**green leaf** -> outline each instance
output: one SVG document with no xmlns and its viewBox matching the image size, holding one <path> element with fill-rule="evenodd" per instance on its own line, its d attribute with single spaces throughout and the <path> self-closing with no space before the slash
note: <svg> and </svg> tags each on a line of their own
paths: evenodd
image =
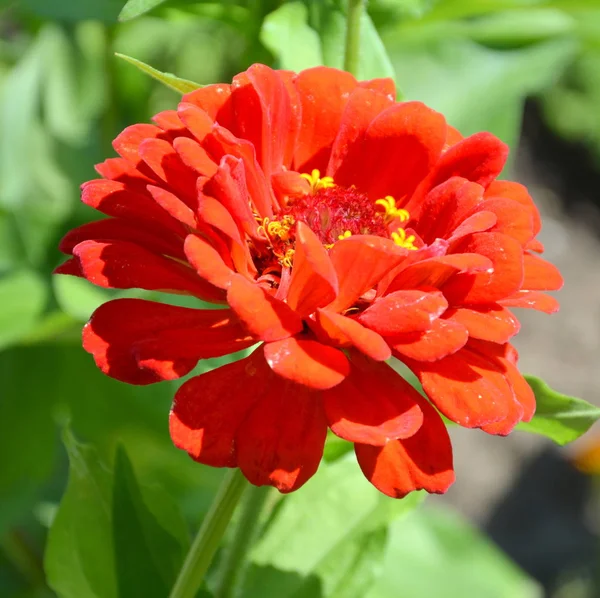
<svg viewBox="0 0 600 598">
<path fill-rule="evenodd" d="M 368 592 L 364 594 L 364 598 L 419 598 L 433 596 L 441 598 L 462 598 L 466 596 L 493 598 L 540 598 L 540 588 L 511 562 L 501 551 L 475 529 L 463 522 L 457 514 L 437 509 L 425 509 L 411 513 L 408 517 L 392 523 L 389 529 L 389 538 L 381 574 Z"/>
<path fill-rule="evenodd" d="M 320 595 L 348 598 L 362 598 L 365 590 L 376 576 L 378 563 L 385 544 L 385 529 L 387 525 L 413 509 L 423 498 L 422 493 L 415 493 L 402 500 L 391 499 L 381 494 L 367 482 L 354 458 L 345 458 L 330 464 L 322 464 L 317 474 L 301 491 L 286 498 L 262 537 L 252 551 L 250 557 L 253 564 L 243 596 L 267 596 L 271 588 L 281 587 L 277 598 L 310 598 Z"/>
<path fill-rule="evenodd" d="M 30 270 L 16 271 L 9 276 L 0 279 L 0 330 L 0 348 L 5 347 L 25 336 L 33 327 L 41 315 L 46 304 L 48 292 L 45 284 L 38 274 Z"/>
<path fill-rule="evenodd" d="M 116 56 L 135 66 L 140 70 L 163 84 L 173 90 L 183 94 L 188 93 L 202 87 L 200 84 L 184 79 L 176 77 L 176 76 L 170 73 L 164 73 L 134 58 L 119 53 L 115 53 Z"/>
<path fill-rule="evenodd" d="M 125 449 L 119 444 L 116 457 L 113 499 L 113 516 L 112 520 L 119 591 L 120 596 L 138 596 L 162 598 L 167 595 L 174 582 L 189 546 L 185 523 L 166 492 L 158 494 L 159 489 L 153 489 L 151 497 L 164 521 L 160 521 L 151 511 L 145 501 Z M 147 487 L 144 493 L 149 494 Z"/>
<path fill-rule="evenodd" d="M 68 485 L 49 533 L 44 561 L 48 584 L 62 598 L 81 598 L 85 597 L 114 598 L 119 597 L 112 526 L 111 494 L 112 490 L 112 475 L 100 461 L 95 450 L 77 442 L 68 428 L 62 436 L 70 463 Z"/>
<path fill-rule="evenodd" d="M 271 13 L 264 19 L 260 34 L 260 40 L 278 59 L 280 68 L 296 71 L 323 64 L 323 58 L 321 50 L 321 45 L 318 34 L 307 24 L 308 12 L 306 6 L 301 2 L 289 2 Z"/>
<path fill-rule="evenodd" d="M 50 2 L 47 0 L 22 0 L 24 5 L 40 17 L 51 20 L 77 21 L 94 20 L 100 20 L 106 22 L 115 22 L 120 9 L 122 5 L 122 0 L 53 0 Z"/>
<path fill-rule="evenodd" d="M 45 559 L 45 568 L 49 584 L 61 598 L 140 596 L 162 598 L 166 596 L 180 567 L 189 544 L 184 520 L 170 495 L 158 489 L 139 485 L 125 450 L 120 446 L 117 453 L 114 475 L 101 461 L 93 448 L 79 444 L 67 428 L 63 435 L 70 463 L 69 482 L 49 533 Z"/>
<path fill-rule="evenodd" d="M 126 21 L 137 17 L 147 12 L 166 1 L 167 0 L 128 0 L 122 9 L 118 17 L 118 21 Z"/>
<path fill-rule="evenodd" d="M 556 39 L 516 50 L 504 51 L 486 48 L 457 35 L 452 23 L 416 27 L 412 29 L 393 27 L 387 30 L 383 38 L 391 56 L 397 75 L 397 79 L 407 99 L 422 101 L 444 114 L 450 124 L 457 127 L 465 136 L 483 130 L 490 131 L 509 143 L 514 143 L 519 135 L 521 106 L 527 96 L 547 88 L 556 80 L 577 51 L 577 44 L 571 39 Z"/>
<path fill-rule="evenodd" d="M 105 302 L 113 298 L 115 293 L 103 288 L 90 284 L 87 280 L 76 277 L 64 275 L 58 275 L 53 277 L 52 281 L 55 295 L 58 304 L 63 311 L 74 318 L 83 322 L 87 321 L 95 309 Z"/>
<path fill-rule="evenodd" d="M 535 416 L 530 422 L 518 424 L 517 429 L 545 436 L 549 438 L 560 445 L 564 445 L 578 438 L 588 430 L 600 417 L 600 408 L 590 404 L 581 399 L 561 394 L 549 387 L 544 381 L 532 376 L 525 376 L 535 394 L 537 405 Z"/>
</svg>

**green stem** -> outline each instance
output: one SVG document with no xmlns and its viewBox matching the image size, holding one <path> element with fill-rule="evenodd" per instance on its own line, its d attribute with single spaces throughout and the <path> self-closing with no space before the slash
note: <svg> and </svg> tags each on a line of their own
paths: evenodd
<svg viewBox="0 0 600 598">
<path fill-rule="evenodd" d="M 237 504 L 248 484 L 238 468 L 227 471 L 212 505 L 203 522 L 190 548 L 171 593 L 169 598 L 194 598 L 201 586 L 205 575 L 210 565 Z"/>
<path fill-rule="evenodd" d="M 358 70 L 360 50 L 360 34 L 361 18 L 364 7 L 365 0 L 348 0 L 347 25 L 344 64 L 344 69 L 356 76 Z"/>
<path fill-rule="evenodd" d="M 261 523 L 261 517 L 269 492 L 273 489 L 269 486 L 251 487 L 246 494 L 245 500 L 241 506 L 241 513 L 240 518 L 236 525 L 229 550 L 225 556 L 221 571 L 220 583 L 215 593 L 215 598 L 231 598 L 235 593 L 235 589 L 244 565 L 247 553 L 255 538 Z"/>
</svg>

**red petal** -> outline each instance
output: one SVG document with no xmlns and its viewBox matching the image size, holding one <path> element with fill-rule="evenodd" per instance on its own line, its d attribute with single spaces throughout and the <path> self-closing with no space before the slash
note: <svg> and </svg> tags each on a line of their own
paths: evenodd
<svg viewBox="0 0 600 598">
<path fill-rule="evenodd" d="M 551 263 L 533 254 L 525 253 L 524 258 L 524 266 L 525 272 L 522 287 L 525 290 L 557 290 L 563 287 L 564 281 L 558 269 Z"/>
<path fill-rule="evenodd" d="M 419 378 L 427 395 L 439 410 L 447 417 L 458 424 L 468 428 L 477 428 L 506 419 L 514 399 L 514 394 L 501 369 L 468 348 L 463 348 L 458 352 L 438 361 L 428 363 L 402 359 Z"/>
<path fill-rule="evenodd" d="M 419 193 L 407 204 L 406 208 L 418 225 L 420 235 L 426 243 L 431 243 L 437 238 L 446 238 L 453 232 L 455 227 L 464 220 L 466 216 L 483 200 L 483 187 L 459 177 L 453 177 L 432 188 L 423 198 Z"/>
<path fill-rule="evenodd" d="M 233 116 L 231 98 L 231 85 L 225 84 L 208 85 L 184 95 L 182 99 L 182 103 L 189 103 L 197 106 L 207 113 L 210 118 L 223 126 L 230 127 L 232 124 Z"/>
<path fill-rule="evenodd" d="M 411 194 L 420 182 L 429 172 L 440 156 L 446 138 L 446 125 L 444 117 L 419 102 L 407 102 L 394 105 L 383 112 L 371 122 L 358 151 L 346 160 L 337 176 L 340 184 L 353 184 L 374 199 L 390 195 L 399 199 Z"/>
<path fill-rule="evenodd" d="M 307 340 L 292 337 L 264 345 L 264 352 L 267 362 L 274 372 L 282 377 L 305 386 L 319 390 L 329 389 L 340 383 L 350 373 L 350 365 L 344 353 L 336 349 L 312 340 Z"/>
<path fill-rule="evenodd" d="M 214 467 L 235 467 L 237 463 L 235 440 L 236 433 L 253 406 L 263 396 L 271 374 L 266 367 L 259 352 L 250 356 L 190 379 L 179 389 L 175 397 L 169 421 L 170 432 L 174 445 L 188 452 L 193 459 Z"/>
<path fill-rule="evenodd" d="M 438 291 L 402 290 L 390 294 L 378 299 L 357 318 L 359 322 L 378 333 L 387 336 L 408 332 L 420 332 L 429 329 L 432 322 L 444 312 L 448 305 L 443 295 Z"/>
<path fill-rule="evenodd" d="M 340 180 L 344 178 L 343 171 L 339 171 L 346 164 L 347 175 L 353 176 L 356 174 L 352 156 L 360 152 L 360 146 L 363 142 L 366 131 L 372 120 L 393 103 L 392 99 L 383 93 L 362 87 L 357 87 L 351 93 L 342 115 L 339 129 L 333 145 L 326 174 L 338 180 L 338 173 Z M 347 163 L 352 163 L 349 169 Z"/>
<path fill-rule="evenodd" d="M 169 142 L 159 139 L 146 139 L 139 145 L 139 153 L 144 162 L 151 168 L 154 173 L 191 206 L 195 198 L 197 173 L 183 164 L 177 153 Z"/>
<path fill-rule="evenodd" d="M 317 471 L 322 455 L 327 432 L 327 426 L 319 394 L 291 382 L 278 380 L 268 384 L 263 396 L 240 426 L 236 436 L 237 458 L 240 469 L 251 483 L 258 486 L 265 485 L 275 486 L 280 492 L 287 493 L 298 489 Z"/>
<path fill-rule="evenodd" d="M 242 200 L 248 206 L 249 199 L 261 217 L 272 217 L 273 213 L 272 208 L 275 201 L 275 197 L 257 160 L 254 146 L 246 140 L 237 138 L 227 129 L 215 125 L 205 140 L 204 145 L 216 158 L 220 159 L 220 169 L 226 164 L 236 164 L 236 159 L 241 160 L 243 167 L 241 173 L 236 173 L 238 179 L 235 184 L 241 185 Z M 234 175 L 233 168 L 230 174 Z"/>
<path fill-rule="evenodd" d="M 519 308 L 529 308 L 538 310 L 549 314 L 556 313 L 559 309 L 559 303 L 554 297 L 538 291 L 520 291 L 500 301 L 503 306 Z"/>
<path fill-rule="evenodd" d="M 95 166 L 95 170 L 104 178 L 123 183 L 128 187 L 137 191 L 144 192 L 147 184 L 152 184 L 156 182 L 153 178 L 149 178 L 137 170 L 129 161 L 122 158 L 110 158 Z"/>
<path fill-rule="evenodd" d="M 221 289 L 227 289 L 235 273 L 230 267 L 226 265 L 218 251 L 208 242 L 202 237 L 194 235 L 188 235 L 185 240 L 184 245 L 184 250 L 188 260 L 200 277 L 212 285 Z"/>
<path fill-rule="evenodd" d="M 339 286 L 338 296 L 328 308 L 333 311 L 341 311 L 349 307 L 363 294 L 372 288 L 392 269 L 400 264 L 406 257 L 408 251 L 398 248 L 393 241 L 379 237 L 366 235 L 357 235 L 337 242 L 330 252 L 330 258 L 337 274 Z"/>
<path fill-rule="evenodd" d="M 392 101 L 396 101 L 396 85 L 392 78 L 377 78 L 372 80 L 361 81 L 357 84 L 361 88 L 365 88 L 371 90 L 376 91 L 385 95 Z"/>
<path fill-rule="evenodd" d="M 208 113 L 192 103 L 183 102 L 178 105 L 178 116 L 185 124 L 188 129 L 198 141 L 202 142 L 211 131 L 215 121 L 210 117 Z"/>
<path fill-rule="evenodd" d="M 466 138 L 452 146 L 443 154 L 428 181 L 431 188 L 454 176 L 458 176 L 487 187 L 501 172 L 508 156 L 509 147 L 489 132 L 481 132 Z"/>
<path fill-rule="evenodd" d="M 173 146 L 183 164 L 187 167 L 193 170 L 200 176 L 212 177 L 217 172 L 217 165 L 202 146 L 195 141 L 186 137 L 179 137 L 173 141 Z"/>
<path fill-rule="evenodd" d="M 442 289 L 450 304 L 473 304 L 494 302 L 511 295 L 519 289 L 523 281 L 523 252 L 520 244 L 513 238 L 500 233 L 476 233 L 462 241 L 454 249 L 455 253 L 469 252 L 478 253 L 490 259 L 493 263 L 493 271 L 476 274 L 458 274 L 446 283 Z"/>
<path fill-rule="evenodd" d="M 247 234 L 254 238 L 258 237 L 256 220 L 248 201 L 248 190 L 246 186 L 245 169 L 242 161 L 227 155 L 221 162 L 216 173 L 206 185 L 205 190 L 206 194 L 219 200 L 236 220 Z"/>
<path fill-rule="evenodd" d="M 235 116 L 235 134 L 252 142 L 257 151 L 257 160 L 267 176 L 282 169 L 287 144 L 287 131 L 295 132 L 297 130 L 296 117 L 292 110 L 290 98 L 286 87 L 279 73 L 264 65 L 255 64 L 244 73 L 234 78 L 232 88 L 232 98 Z"/>
<path fill-rule="evenodd" d="M 494 213 L 486 211 L 482 211 L 468 217 L 454 230 L 448 240 L 453 243 L 473 233 L 490 231 L 497 222 L 497 218 Z"/>
<path fill-rule="evenodd" d="M 427 401 L 415 396 L 424 414 L 423 424 L 415 434 L 409 438 L 393 441 L 382 447 L 371 446 L 364 444 L 355 444 L 355 451 L 360 466 L 366 478 L 381 492 L 393 498 L 402 498 L 413 491 L 423 489 L 431 493 L 444 493 L 455 480 L 452 459 L 452 448 L 449 436 L 443 421 Z"/>
<path fill-rule="evenodd" d="M 174 261 L 151 252 L 138 245 L 125 241 L 102 241 L 88 240 L 79 244 L 73 249 L 73 253 L 79 260 L 84 278 L 95 284 L 109 288 L 137 288 L 191 294 L 208 301 L 219 301 L 221 296 L 217 289 L 198 278 L 192 270 Z"/>
<path fill-rule="evenodd" d="M 437 319 L 432 322 L 429 329 L 423 332 L 407 333 L 386 338 L 399 359 L 408 358 L 426 362 L 437 361 L 461 349 L 466 343 L 468 339 L 468 332 L 462 324 L 441 319 Z"/>
<path fill-rule="evenodd" d="M 448 309 L 444 315 L 444 319 L 462 324 L 468 330 L 469 336 L 478 339 L 489 341 L 496 343 L 505 343 L 516 334 L 519 332 L 520 324 L 517 318 L 508 310 L 497 304 L 492 303 L 488 305 L 476 306 L 466 308 Z"/>
<path fill-rule="evenodd" d="M 534 226 L 532 215 L 530 211 L 524 209 L 520 203 L 509 199 L 499 198 L 493 198 L 482 202 L 478 207 L 479 210 L 484 210 L 496 214 L 497 222 L 490 232 L 499 232 L 510 236 L 518 241 L 523 245 L 527 244 L 534 236 L 533 226 Z"/>
<path fill-rule="evenodd" d="M 311 314 L 316 308 L 324 306 L 334 300 L 337 294 L 338 287 L 336 274 L 332 263 L 326 250 L 311 229 L 300 221 L 296 228 L 296 242 L 291 281 L 287 296 L 287 303 L 302 316 Z"/>
<path fill-rule="evenodd" d="M 350 94 L 357 84 L 356 80 L 351 74 L 335 69 L 324 67 L 316 67 L 299 72 L 294 82 L 300 98 L 302 120 L 294 160 L 294 170 L 301 172 L 311 172 L 314 167 L 325 173 L 332 144 L 339 130 L 342 115 Z"/>
<path fill-rule="evenodd" d="M 71 254 L 74 247 L 82 241 L 93 239 L 129 241 L 142 246 L 155 253 L 165 254 L 185 260 L 181 240 L 174 235 L 168 230 L 159 235 L 135 225 L 130 221 L 118 218 L 108 218 L 85 224 L 70 231 L 64 236 L 60 243 L 59 248 L 64 254 Z"/>
<path fill-rule="evenodd" d="M 142 123 L 144 124 L 134 124 L 124 129 L 115 139 L 112 144 L 116 152 L 122 157 L 138 168 L 144 175 L 150 176 L 154 181 L 156 178 L 153 172 L 143 163 L 139 154 L 139 147 L 142 142 L 148 139 L 164 139 L 166 136 L 163 130 L 154 125 Z"/>
<path fill-rule="evenodd" d="M 167 379 L 173 379 L 185 375 L 195 366 L 199 359 L 221 356 L 249 346 L 240 325 L 231 319 L 232 313 L 228 310 L 198 310 L 172 306 L 138 299 L 117 299 L 104 304 L 97 309 L 83 330 L 83 347 L 92 354 L 98 367 L 107 375 L 130 384 L 147 384 Z"/>
<path fill-rule="evenodd" d="M 353 346 L 366 355 L 377 361 L 385 361 L 391 357 L 391 350 L 383 338 L 378 334 L 361 325 L 357 321 L 337 313 L 319 309 L 317 313 L 317 320 L 320 330 L 317 335 L 324 342 L 334 344 L 341 347 L 348 347 Z"/>
<path fill-rule="evenodd" d="M 391 292 L 401 288 L 409 289 L 417 287 L 440 287 L 454 275 L 463 272 L 471 273 L 476 272 L 484 272 L 492 268 L 492 261 L 486 257 L 477 253 L 460 253 L 431 258 L 412 264 L 400 271 L 388 287 L 387 292 Z"/>
<path fill-rule="evenodd" d="M 278 341 L 289 337 L 303 330 L 302 318 L 297 314 L 285 303 L 275 298 L 259 285 L 244 278 L 240 275 L 232 277 L 227 293 L 227 301 L 231 307 L 252 335 L 256 338 L 266 342 Z"/>
<path fill-rule="evenodd" d="M 118 182 L 98 179 L 90 181 L 82 185 L 82 192 L 81 199 L 83 203 L 109 216 L 118 217 L 133 221 L 139 225 L 152 227 L 156 232 L 162 232 L 167 229 L 181 236 L 186 235 L 186 229 L 178 222 L 174 220 L 148 195 L 135 192 Z"/>
<path fill-rule="evenodd" d="M 174 194 L 159 187 L 148 185 L 147 189 L 157 204 L 178 221 L 192 229 L 196 229 L 198 224 L 194 212 L 182 201 Z"/>
<path fill-rule="evenodd" d="M 493 181 L 486 190 L 485 194 L 485 198 L 503 197 L 520 203 L 531 215 L 533 222 L 533 227 L 534 235 L 538 234 L 541 228 L 541 218 L 538 210 L 528 192 L 527 188 L 522 184 L 510 181 Z"/>
<path fill-rule="evenodd" d="M 179 117 L 176 110 L 165 110 L 153 116 L 152 121 L 168 134 L 168 140 L 171 141 L 178 137 L 189 134 L 185 126 Z"/>
<path fill-rule="evenodd" d="M 423 414 L 415 395 L 419 394 L 388 365 L 360 358 L 352 360 L 352 370 L 350 376 L 337 386 L 323 393 L 325 411 L 329 425 L 335 434 L 351 442 L 382 446 L 392 440 L 409 437 L 415 434 L 423 422 Z"/>
<path fill-rule="evenodd" d="M 77 258 L 71 258 L 62 264 L 58 266 L 53 270 L 53 274 L 72 275 L 70 276 L 84 277 L 83 273 L 82 273 L 79 261 Z"/>
</svg>

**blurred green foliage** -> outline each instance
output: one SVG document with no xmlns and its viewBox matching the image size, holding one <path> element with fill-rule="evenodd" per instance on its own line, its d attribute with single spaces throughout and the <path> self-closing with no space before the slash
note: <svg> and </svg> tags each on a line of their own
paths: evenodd
<svg viewBox="0 0 600 598">
<path fill-rule="evenodd" d="M 114 296 L 149 296 L 98 289 L 79 279 L 50 276 L 62 259 L 55 246 L 67 230 L 97 216 L 78 202 L 78 185 L 95 176 L 92 165 L 112 155 L 111 142 L 120 130 L 176 103 L 178 94 L 116 56 L 116 52 L 187 81 L 202 84 L 227 80 L 256 61 L 295 70 L 319 64 L 342 67 L 346 3 L 342 0 L 224 0 L 220 1 L 159 0 L 0 0 L 0 456 L 0 595 L 20 598 L 62 597 L 163 596 L 182 560 L 189 530 L 203 518 L 223 472 L 199 466 L 171 446 L 167 429 L 167 414 L 175 386 L 168 382 L 149 388 L 133 388 L 104 377 L 80 347 L 80 329 L 95 307 Z M 394 76 L 402 97 L 426 101 L 465 134 L 489 129 L 514 147 L 518 138 L 525 97 L 542 94 L 548 121 L 565 136 L 600 146 L 600 6 L 596 0 L 370 0 L 362 25 L 361 78 Z M 421 499 L 420 495 L 396 503 L 378 495 L 363 479 L 342 444 L 328 446 L 328 462 L 303 490 L 272 511 L 252 556 L 242 596 L 373 598 L 428 596 L 436 578 L 437 596 L 534 596 L 537 588 L 465 524 L 445 514 L 405 515 Z M 589 411 L 576 426 L 565 402 L 540 387 L 539 401 L 549 400 L 547 436 L 571 440 L 598 415 Z M 52 526 L 43 573 L 42 555 L 52 521 Z M 143 594 L 130 587 L 137 579 L 146 584 Z M 80 445 L 70 431 L 94 447 Z M 557 411 L 570 421 L 557 424 Z"/>
</svg>

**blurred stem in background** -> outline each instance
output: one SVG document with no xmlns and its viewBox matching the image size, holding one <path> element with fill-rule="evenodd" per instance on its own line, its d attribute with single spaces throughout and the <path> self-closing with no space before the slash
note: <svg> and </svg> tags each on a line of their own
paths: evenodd
<svg viewBox="0 0 600 598">
<path fill-rule="evenodd" d="M 273 488 L 266 486 L 259 487 L 250 486 L 245 493 L 244 501 L 241 506 L 241 511 L 239 519 L 235 527 L 229 547 L 221 567 L 221 578 L 214 598 L 232 598 L 235 594 L 241 580 L 246 561 L 246 556 L 255 539 L 261 523 L 261 515 L 265 509 L 265 505 Z"/>
<path fill-rule="evenodd" d="M 352 74 L 357 75 L 359 60 L 360 36 L 361 18 L 364 7 L 364 0 L 348 0 L 347 25 L 344 64 L 344 69 Z"/>
<path fill-rule="evenodd" d="M 202 585 L 206 573 L 237 505 L 248 484 L 238 468 L 227 471 L 224 477 L 210 510 L 207 514 L 192 544 L 183 564 L 169 598 L 194 598 Z"/>
</svg>

